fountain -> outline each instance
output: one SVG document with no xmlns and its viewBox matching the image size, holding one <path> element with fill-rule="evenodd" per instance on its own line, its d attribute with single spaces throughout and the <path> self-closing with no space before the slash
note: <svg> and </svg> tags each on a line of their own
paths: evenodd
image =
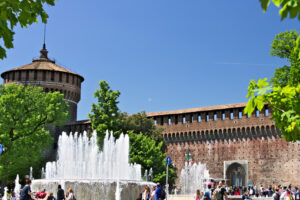
<svg viewBox="0 0 300 200">
<path fill-rule="evenodd" d="M 29 179 L 31 180 L 35 179 L 33 177 L 33 169 L 34 168 L 30 167 Z"/>
<path fill-rule="evenodd" d="M 15 181 L 15 186 L 14 191 L 17 198 L 17 200 L 20 196 L 21 184 L 19 182 L 19 175 L 17 174 Z"/>
<path fill-rule="evenodd" d="M 6 186 L 4 189 L 4 197 L 3 195 L 2 200 L 8 200 L 7 192 L 8 190 Z"/>
<path fill-rule="evenodd" d="M 32 191 L 39 191 L 45 188 L 49 192 L 56 193 L 59 183 L 66 190 L 72 188 L 77 199 L 91 200 L 104 199 L 109 200 L 120 199 L 124 200 L 135 199 L 142 190 L 142 187 L 146 184 L 151 185 L 154 183 L 143 182 L 141 178 L 141 166 L 137 164 L 129 164 L 129 139 L 128 135 L 121 134 L 119 139 L 115 140 L 112 133 L 110 134 L 106 133 L 104 140 L 103 150 L 101 153 L 97 144 L 97 134 L 95 130 L 89 138 L 87 133 L 79 134 L 78 133 L 67 135 L 64 131 L 58 141 L 58 161 L 46 163 L 46 168 L 43 172 L 45 176 L 45 179 L 35 180 L 32 183 Z"/>
<path fill-rule="evenodd" d="M 181 187 L 181 190 L 183 194 L 193 194 L 195 193 L 197 189 L 204 192 L 205 191 L 205 187 L 204 182 L 207 182 L 209 178 L 209 172 L 207 169 L 205 164 L 198 163 L 197 165 L 195 162 L 192 166 L 191 163 L 185 163 L 185 168 L 181 170 L 180 178 L 179 182 Z"/>
</svg>

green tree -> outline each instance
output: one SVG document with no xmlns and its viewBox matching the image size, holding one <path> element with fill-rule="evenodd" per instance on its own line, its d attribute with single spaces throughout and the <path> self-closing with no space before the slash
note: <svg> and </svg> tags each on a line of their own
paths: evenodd
<svg viewBox="0 0 300 200">
<path fill-rule="evenodd" d="M 166 181 L 166 155 L 163 149 L 163 142 L 159 142 L 158 145 L 155 140 L 148 136 L 143 135 L 142 133 L 138 134 L 134 133 L 133 131 L 129 131 L 130 143 L 130 159 L 131 163 L 136 163 L 141 164 L 143 173 L 147 169 L 153 168 L 153 182 L 159 182 L 165 185 Z M 175 171 L 172 166 L 169 169 L 169 184 L 171 189 L 174 183 L 175 183 L 176 175 Z"/>
<path fill-rule="evenodd" d="M 261 4 L 262 9 L 266 12 L 271 2 L 276 6 L 280 8 L 279 13 L 280 17 L 281 15 L 281 20 L 283 20 L 289 16 L 291 18 L 295 18 L 297 17 L 299 21 L 300 19 L 300 0 L 259 0 Z M 296 48 L 294 48 L 300 50 L 300 37 L 299 35 L 296 39 Z M 298 56 L 300 59 L 300 52 L 298 52 Z"/>
<path fill-rule="evenodd" d="M 13 180 L 17 173 L 21 175 L 29 172 L 29 166 L 38 166 L 43 157 L 43 151 L 52 141 L 49 131 L 45 130 L 45 126 L 49 124 L 59 125 L 66 121 L 69 115 L 68 108 L 68 104 L 63 100 L 64 96 L 58 92 L 53 92 L 45 93 L 41 87 L 31 86 L 24 87 L 23 85 L 10 84 L 5 86 L 0 85 L 0 144 L 5 145 L 5 152 L 0 157 L 0 176 L 4 184 L 6 180 Z"/>
<path fill-rule="evenodd" d="M 277 34 L 273 41 L 271 51 L 271 56 L 277 56 L 281 58 L 287 59 L 290 64 L 275 70 L 275 74 L 271 79 L 270 84 L 265 77 L 265 79 L 261 79 L 256 82 L 256 80 L 252 80 L 249 85 L 247 98 L 250 98 L 244 112 L 250 115 L 256 109 L 261 110 L 266 102 L 273 110 L 272 118 L 275 122 L 275 124 L 283 134 L 283 137 L 288 141 L 293 141 L 300 140 L 300 60 L 298 56 L 299 50 L 296 45 L 297 38 L 299 38 L 299 34 L 295 31 L 285 31 L 287 32 Z"/>
<path fill-rule="evenodd" d="M 123 124 L 121 126 L 122 131 L 125 133 L 129 132 L 127 131 L 132 131 L 135 133 L 141 133 L 146 136 L 150 137 L 156 141 L 158 141 L 158 142 L 163 140 L 162 135 L 163 128 L 162 127 L 158 128 L 154 125 L 154 120 L 152 119 L 147 118 L 146 112 L 144 111 L 134 114 L 130 115 L 129 115 L 126 113 L 122 113 Z"/>
<path fill-rule="evenodd" d="M 298 0 L 263 0 L 259 0 L 264 11 L 265 12 L 266 12 L 271 2 L 276 6 L 280 8 L 279 13 L 281 16 L 281 20 L 285 19 L 289 14 L 290 19 L 291 18 L 296 18 L 297 16 L 300 21 L 300 1 Z"/>
<path fill-rule="evenodd" d="M 14 30 L 15 26 L 20 25 L 22 28 L 37 22 L 38 18 L 40 17 L 43 23 L 47 23 L 48 16 L 44 9 L 45 4 L 53 6 L 55 5 L 55 0 L 40 0 L 36 1 L 20 0 L 1 0 L 0 3 L 0 39 L 2 39 L 4 44 L 3 48 L 0 44 L 0 59 L 6 58 L 6 49 L 13 48 L 13 42 Z"/>
<path fill-rule="evenodd" d="M 120 94 L 119 90 L 113 91 L 110 87 L 106 81 L 100 81 L 99 84 L 100 89 L 95 91 L 94 95 L 97 99 L 97 104 L 92 103 L 92 109 L 90 114 L 88 114 L 90 120 L 92 125 L 92 129 L 97 131 L 98 135 L 98 143 L 101 149 L 102 148 L 105 135 L 107 130 L 109 131 L 113 131 L 115 137 L 119 136 L 121 132 L 120 127 L 123 121 L 120 117 L 120 111 L 118 107 L 119 102 L 117 99 L 119 98 Z"/>
</svg>

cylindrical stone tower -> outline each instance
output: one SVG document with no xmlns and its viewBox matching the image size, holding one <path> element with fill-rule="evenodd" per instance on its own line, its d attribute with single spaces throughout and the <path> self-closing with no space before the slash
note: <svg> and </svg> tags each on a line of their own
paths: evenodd
<svg viewBox="0 0 300 200">
<path fill-rule="evenodd" d="M 32 85 L 39 86 L 43 87 L 45 92 L 54 91 L 58 91 L 64 94 L 64 99 L 68 102 L 69 106 L 70 116 L 70 122 L 77 120 L 77 105 L 80 100 L 81 96 L 81 83 L 85 80 L 82 76 L 55 64 L 55 61 L 49 59 L 47 54 L 48 54 L 44 43 L 43 48 L 40 52 L 41 54 L 39 58 L 32 61 L 32 63 L 16 68 L 4 72 L 0 75 L 4 80 L 5 85 L 13 82 L 25 85 Z"/>
</svg>

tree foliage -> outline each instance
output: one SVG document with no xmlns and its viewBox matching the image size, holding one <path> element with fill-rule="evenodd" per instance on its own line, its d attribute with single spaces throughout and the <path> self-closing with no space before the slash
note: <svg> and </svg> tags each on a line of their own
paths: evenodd
<svg viewBox="0 0 300 200">
<path fill-rule="evenodd" d="M 130 143 L 130 159 L 131 163 L 136 163 L 141 164 L 143 173 L 147 169 L 153 168 L 153 182 L 159 182 L 165 185 L 166 177 L 166 155 L 163 150 L 163 142 L 158 143 L 152 138 L 141 133 L 137 134 L 132 131 L 129 131 Z M 172 167 L 169 170 L 169 183 L 171 187 L 175 183 L 176 175 L 175 171 Z"/>
<path fill-rule="evenodd" d="M 147 118 L 146 112 L 142 111 L 135 114 L 129 115 L 126 113 L 122 113 L 122 116 L 123 122 L 121 126 L 122 132 L 127 133 L 128 131 L 132 131 L 135 133 L 140 133 L 153 139 L 156 141 L 162 141 L 162 134 L 163 128 L 161 127 L 157 128 L 154 124 L 154 123 L 153 119 Z"/>
<path fill-rule="evenodd" d="M 280 68 L 277 68 L 274 75 L 271 79 L 270 84 L 265 77 L 265 79 L 261 79 L 256 82 L 256 80 L 252 80 L 249 85 L 247 98 L 250 98 L 244 112 L 250 115 L 256 109 L 261 110 L 266 102 L 273 110 L 272 118 L 275 122 L 275 124 L 283 134 L 283 137 L 288 141 L 293 141 L 300 140 L 300 60 L 298 56 L 299 50 L 296 46 L 296 41 L 299 35 L 296 31 L 286 31 L 277 35 L 273 41 L 271 51 L 271 55 L 287 59 L 290 64 L 289 66 L 286 65 Z"/>
<path fill-rule="evenodd" d="M 299 0 L 260 0 L 261 5 L 264 11 L 265 12 L 266 12 L 271 2 L 275 5 L 280 8 L 279 13 L 281 16 L 281 20 L 282 20 L 288 17 L 288 14 L 290 18 L 295 18 L 297 17 L 300 21 L 300 4 Z"/>
<path fill-rule="evenodd" d="M 0 44 L 0 59 L 6 58 L 6 49 L 13 48 L 13 42 L 14 30 L 15 26 L 20 25 L 22 28 L 37 22 L 39 16 L 44 24 L 45 22 L 46 24 L 48 16 L 44 9 L 45 4 L 53 6 L 55 5 L 55 0 L 40 0 L 36 1 L 18 0 L 1 0 L 0 3 L 0 39 L 2 39 L 4 44 L 3 48 Z"/>
<path fill-rule="evenodd" d="M 45 125 L 50 124 L 57 125 L 61 124 L 68 119 L 68 104 L 63 100 L 64 96 L 58 92 L 53 92 L 45 93 L 41 87 L 31 86 L 24 87 L 23 85 L 10 84 L 5 86 L 0 85 L 0 144 L 5 145 L 5 152 L 0 157 L 0 177 L 4 180 L 13 180 L 16 174 L 24 174 L 29 172 L 29 167 L 39 164 L 43 157 L 43 151 L 52 141 L 49 131 L 45 130 Z"/>
<path fill-rule="evenodd" d="M 300 19 L 300 1 L 298 0 L 259 0 L 261 4 L 262 9 L 266 12 L 271 2 L 275 5 L 280 8 L 279 13 L 280 17 L 281 15 L 281 20 L 283 20 L 289 16 L 291 18 L 295 18 L 297 17 L 299 21 Z M 295 41 L 296 41 L 296 48 L 294 48 L 300 50 L 300 36 L 298 36 Z M 300 52 L 298 52 L 298 58 L 300 58 Z"/>
<path fill-rule="evenodd" d="M 166 156 L 165 151 L 165 145 L 162 138 L 162 129 L 155 126 L 153 120 L 147 118 L 145 111 L 130 115 L 126 113 L 121 113 L 118 107 L 120 92 L 111 90 L 107 82 L 101 80 L 99 84 L 100 89 L 95 91 L 95 96 L 98 100 L 97 104 L 92 104 L 92 112 L 89 116 L 93 129 L 97 130 L 100 148 L 102 148 L 104 135 L 105 137 L 106 130 L 113 131 L 115 136 L 118 137 L 120 133 L 129 134 L 130 140 L 130 159 L 131 163 L 137 163 L 142 165 L 142 174 L 147 169 L 153 168 L 153 173 L 154 181 L 158 181 L 165 183 L 166 174 L 165 173 L 166 168 L 165 159 Z M 176 175 L 173 169 L 171 168 L 169 176 L 170 183 L 173 184 L 175 180 Z"/>
<path fill-rule="evenodd" d="M 97 131 L 98 135 L 98 143 L 101 149 L 102 148 L 105 135 L 107 130 L 112 132 L 113 130 L 114 136 L 118 137 L 121 132 L 120 127 L 123 122 L 120 116 L 120 111 L 118 107 L 119 102 L 117 99 L 119 98 L 120 94 L 119 90 L 113 91 L 110 87 L 106 81 L 100 81 L 99 84 L 100 89 L 95 91 L 94 96 L 97 100 L 97 104 L 93 103 L 91 112 L 92 113 L 88 114 L 92 125 L 92 129 Z"/>
</svg>

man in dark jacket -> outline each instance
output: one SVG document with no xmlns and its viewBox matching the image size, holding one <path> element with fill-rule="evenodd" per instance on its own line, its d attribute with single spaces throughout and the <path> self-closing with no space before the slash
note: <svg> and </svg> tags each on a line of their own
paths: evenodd
<svg viewBox="0 0 300 200">
<path fill-rule="evenodd" d="M 64 191 L 61 187 L 61 185 L 58 185 L 57 200 L 65 200 L 65 196 Z"/>
</svg>

